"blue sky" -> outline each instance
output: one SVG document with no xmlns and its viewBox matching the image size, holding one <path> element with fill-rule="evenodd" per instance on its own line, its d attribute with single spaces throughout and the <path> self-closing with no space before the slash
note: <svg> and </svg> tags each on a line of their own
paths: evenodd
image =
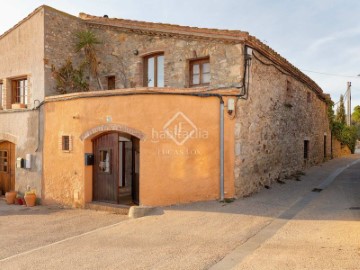
<svg viewBox="0 0 360 270">
<path fill-rule="evenodd" d="M 353 107 L 360 104 L 360 71 L 360 1 L 350 0 L 249 0 L 183 0 L 179 1 L 171 0 L 76 0 L 45 0 L 41 1 L 15 0 L 10 1 L 0 0 L 2 8 L 0 24 L 0 33 L 4 32 L 39 6 L 45 4 L 74 15 L 82 12 L 101 16 L 106 14 L 112 17 L 187 25 L 192 26 L 240 30 L 248 32 L 264 42 L 317 82 L 324 91 L 331 94 L 333 100 L 337 101 L 341 93 L 345 93 L 347 80 L 352 82 L 352 99 Z M 334 76 L 315 73 L 316 72 L 338 75 Z"/>
</svg>

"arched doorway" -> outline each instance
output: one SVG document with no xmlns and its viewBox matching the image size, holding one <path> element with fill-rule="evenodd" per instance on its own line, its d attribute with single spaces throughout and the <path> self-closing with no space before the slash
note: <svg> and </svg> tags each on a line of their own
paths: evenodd
<svg viewBox="0 0 360 270">
<path fill-rule="evenodd" d="M 3 141 L 1 142 L 0 143 L 0 189 L 1 189 L 3 193 L 7 192 L 11 190 L 15 190 L 15 144 L 12 143 L 7 141 Z"/>
<path fill-rule="evenodd" d="M 139 204 L 139 162 L 140 148 L 139 139 L 129 134 L 110 131 L 99 135 L 92 140 L 93 144 L 94 161 L 93 172 L 93 201 L 98 201 L 119 204 Z"/>
</svg>

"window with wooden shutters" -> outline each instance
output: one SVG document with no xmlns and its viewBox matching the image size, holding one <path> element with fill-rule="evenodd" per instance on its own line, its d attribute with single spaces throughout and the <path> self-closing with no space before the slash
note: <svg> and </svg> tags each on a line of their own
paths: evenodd
<svg viewBox="0 0 360 270">
<path fill-rule="evenodd" d="M 24 78 L 20 79 L 12 80 L 12 104 L 27 104 L 28 90 L 28 83 L 27 78 Z"/>
<path fill-rule="evenodd" d="M 210 61 L 208 57 L 206 58 L 192 60 L 189 62 L 190 72 L 190 77 L 189 75 L 190 81 L 190 86 L 205 86 L 210 84 L 211 77 L 210 68 Z"/>
<path fill-rule="evenodd" d="M 64 152 L 71 152 L 73 147 L 72 146 L 73 142 L 72 144 L 72 136 L 68 135 L 62 135 L 59 141 L 59 149 L 63 151 Z"/>
<path fill-rule="evenodd" d="M 151 87 L 164 87 L 164 57 L 163 53 L 158 53 L 160 54 L 151 55 L 144 58 L 144 86 Z"/>
</svg>

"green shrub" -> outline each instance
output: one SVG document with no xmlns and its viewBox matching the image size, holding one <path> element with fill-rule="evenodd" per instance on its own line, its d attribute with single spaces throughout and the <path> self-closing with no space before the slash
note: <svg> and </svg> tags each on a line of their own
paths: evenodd
<svg viewBox="0 0 360 270">
<path fill-rule="evenodd" d="M 334 121 L 333 123 L 332 130 L 333 134 L 336 138 L 336 139 L 340 141 L 341 144 L 346 145 L 350 148 L 351 152 L 354 154 L 357 137 L 357 128 L 354 126 L 348 126 L 342 123 Z"/>
</svg>

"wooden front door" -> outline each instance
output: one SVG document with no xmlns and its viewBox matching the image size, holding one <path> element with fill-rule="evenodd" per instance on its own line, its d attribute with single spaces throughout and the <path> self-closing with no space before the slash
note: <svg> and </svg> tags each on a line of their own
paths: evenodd
<svg viewBox="0 0 360 270">
<path fill-rule="evenodd" d="M 0 145 L 0 189 L 1 189 L 3 193 L 7 192 L 11 190 L 15 190 L 15 145 L 9 142 L 1 142 Z"/>
<path fill-rule="evenodd" d="M 118 190 L 119 168 L 119 137 L 118 133 L 108 133 L 97 138 L 93 140 L 94 157 L 93 176 L 93 200 L 98 201 L 102 201 L 106 202 L 117 203 L 118 197 Z"/>
<path fill-rule="evenodd" d="M 132 152 L 132 198 L 134 203 L 138 205 L 139 205 L 139 185 L 140 157 L 140 149 L 139 140 L 134 138 L 133 137 L 132 144 L 133 145 Z"/>
</svg>

